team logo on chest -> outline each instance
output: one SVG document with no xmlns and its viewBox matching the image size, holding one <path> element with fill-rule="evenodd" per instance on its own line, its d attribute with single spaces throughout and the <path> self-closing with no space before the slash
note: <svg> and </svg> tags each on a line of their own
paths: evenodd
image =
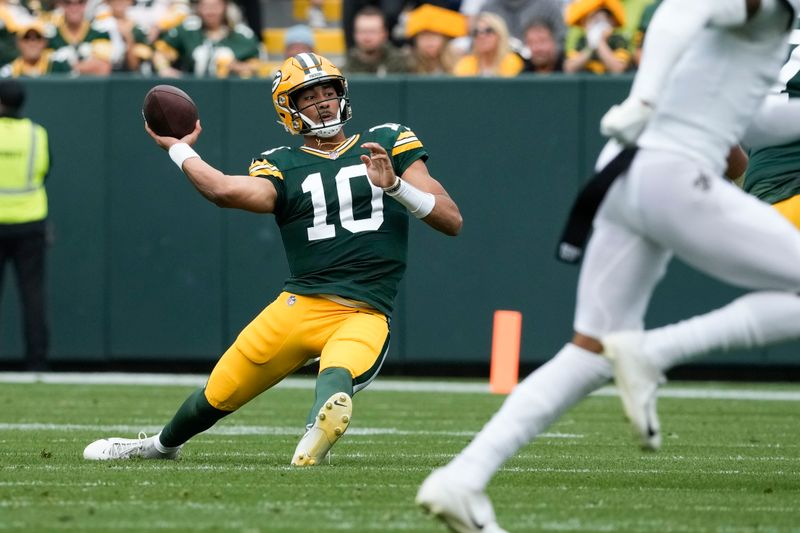
<svg viewBox="0 0 800 533">
<path fill-rule="evenodd" d="M 296 303 L 297 299 L 295 295 L 290 295 L 287 299 L 287 304 L 288 306 L 292 306 Z"/>
</svg>

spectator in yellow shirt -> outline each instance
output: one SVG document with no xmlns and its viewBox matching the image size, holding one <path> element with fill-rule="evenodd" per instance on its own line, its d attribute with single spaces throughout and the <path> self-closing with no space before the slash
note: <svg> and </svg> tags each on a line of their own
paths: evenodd
<svg viewBox="0 0 800 533">
<path fill-rule="evenodd" d="M 46 35 L 47 31 L 45 25 L 40 21 L 34 19 L 19 26 L 16 36 L 16 44 L 19 51 L 19 57 L 0 68 L 0 78 L 36 77 L 53 74 L 69 74 L 73 71 L 69 62 L 56 59 L 52 50 L 47 48 L 48 42 Z"/>
<path fill-rule="evenodd" d="M 477 17 L 471 34 L 472 40 L 472 52 L 464 57 L 456 64 L 453 73 L 457 76 L 508 77 L 516 76 L 524 67 L 524 61 L 510 49 L 508 28 L 502 18 L 492 13 L 482 12 Z"/>
</svg>

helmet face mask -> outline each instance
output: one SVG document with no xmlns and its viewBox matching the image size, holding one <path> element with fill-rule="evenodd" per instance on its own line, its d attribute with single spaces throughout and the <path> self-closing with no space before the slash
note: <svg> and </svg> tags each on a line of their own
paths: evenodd
<svg viewBox="0 0 800 533">
<path fill-rule="evenodd" d="M 321 137 L 330 137 L 336 135 L 351 116 L 351 112 L 347 82 L 338 69 L 329 61 L 323 57 L 312 53 L 302 53 L 287 59 L 276 74 L 272 84 L 272 98 L 278 117 L 278 122 L 292 135 L 315 135 Z M 328 83 L 333 86 L 337 95 L 334 99 L 338 101 L 335 117 L 316 122 L 308 117 L 308 110 L 313 106 L 317 106 L 315 115 L 319 116 L 319 104 L 332 99 L 319 101 L 304 107 L 299 107 L 296 99 L 299 91 Z"/>
<path fill-rule="evenodd" d="M 343 125 L 342 116 L 346 110 L 347 103 L 344 98 L 345 89 L 344 84 L 338 80 L 326 80 L 296 89 L 289 94 L 289 98 L 304 123 L 307 127 L 309 133 L 325 138 L 334 136 L 342 129 Z M 317 101 L 306 105 L 302 105 L 296 101 L 297 94 L 306 89 L 309 89 L 320 85 L 329 85 L 333 86 L 336 93 L 336 96 Z M 333 107 L 335 111 L 335 116 L 325 119 L 321 117 L 317 123 L 309 117 L 308 111 L 313 109 L 315 111 L 314 115 L 320 118 L 323 114 L 320 105 L 334 101 Z"/>
</svg>

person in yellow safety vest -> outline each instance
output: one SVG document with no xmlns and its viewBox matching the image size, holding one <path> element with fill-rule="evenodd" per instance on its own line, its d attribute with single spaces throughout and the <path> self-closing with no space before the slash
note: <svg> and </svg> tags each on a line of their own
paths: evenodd
<svg viewBox="0 0 800 533">
<path fill-rule="evenodd" d="M 7 261 L 12 263 L 16 273 L 22 307 L 23 327 L 26 350 L 26 365 L 29 370 L 45 370 L 47 366 L 48 334 L 45 299 L 45 231 L 48 203 L 44 185 L 50 166 L 48 135 L 43 127 L 19 115 L 26 95 L 24 87 L 18 80 L 0 80 L 0 289 Z"/>
</svg>

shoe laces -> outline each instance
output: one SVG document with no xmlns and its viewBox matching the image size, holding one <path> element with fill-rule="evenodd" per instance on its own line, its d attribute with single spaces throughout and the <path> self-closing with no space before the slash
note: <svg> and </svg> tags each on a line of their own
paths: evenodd
<svg viewBox="0 0 800 533">
<path fill-rule="evenodd" d="M 125 442 L 113 442 L 111 448 L 109 451 L 109 456 L 113 459 L 125 458 L 130 457 L 141 451 L 144 445 L 144 441 L 148 438 L 146 433 L 142 431 L 138 433 L 137 439 L 131 439 Z"/>
</svg>

